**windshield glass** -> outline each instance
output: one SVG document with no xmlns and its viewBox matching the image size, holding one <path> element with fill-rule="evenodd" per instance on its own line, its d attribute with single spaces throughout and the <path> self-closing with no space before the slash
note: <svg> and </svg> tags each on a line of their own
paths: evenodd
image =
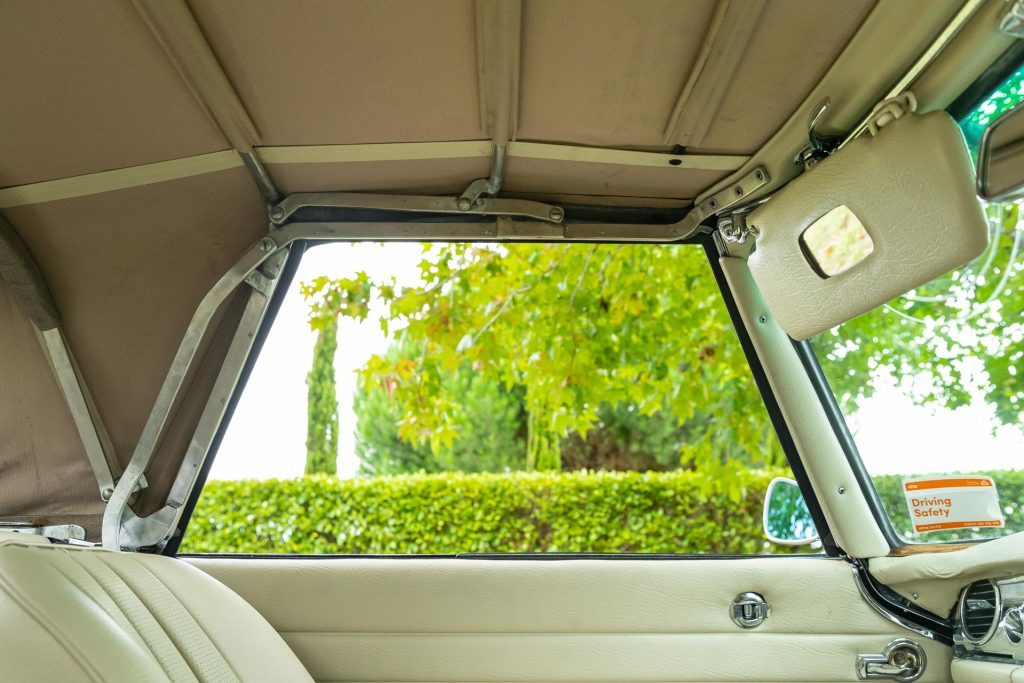
<svg viewBox="0 0 1024 683">
<path fill-rule="evenodd" d="M 1020 202 L 986 203 L 991 245 L 978 259 L 872 311 L 814 338 L 811 343 L 841 408 L 864 463 L 896 532 L 907 542 L 930 542 L 989 538 L 1024 530 L 1024 324 L 1024 226 Z M 1013 74 L 959 123 L 974 157 L 984 131 L 997 117 L 1024 99 L 1024 67 Z"/>
</svg>

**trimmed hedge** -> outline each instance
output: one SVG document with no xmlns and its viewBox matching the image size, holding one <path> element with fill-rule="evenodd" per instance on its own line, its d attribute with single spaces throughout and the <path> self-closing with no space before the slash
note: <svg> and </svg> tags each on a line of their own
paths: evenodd
<svg viewBox="0 0 1024 683">
<path fill-rule="evenodd" d="M 694 472 L 594 472 L 479 474 L 414 474 L 344 480 L 322 475 L 290 480 L 211 481 L 205 487 L 180 549 L 182 553 L 445 554 L 472 552 L 599 552 L 736 554 L 810 552 L 810 547 L 789 548 L 766 543 L 761 528 L 762 499 L 769 480 L 782 472 L 758 470 L 739 473 L 743 492 L 737 501 L 710 492 L 709 479 Z M 1024 472 L 993 472 L 1011 529 L 1024 529 Z M 903 511 L 894 521 L 902 532 L 910 527 L 899 485 L 900 477 L 877 477 L 876 482 L 888 509 Z M 925 540 L 947 540 L 940 536 L 930 535 Z"/>
</svg>

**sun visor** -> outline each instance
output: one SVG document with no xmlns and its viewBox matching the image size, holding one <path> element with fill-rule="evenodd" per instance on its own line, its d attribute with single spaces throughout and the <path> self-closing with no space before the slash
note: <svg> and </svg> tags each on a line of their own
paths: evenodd
<svg viewBox="0 0 1024 683">
<path fill-rule="evenodd" d="M 986 219 L 975 193 L 974 170 L 962 135 L 954 120 L 942 111 L 922 115 L 906 114 L 854 140 L 785 187 L 781 192 L 747 216 L 747 224 L 757 236 L 748 264 L 765 301 L 782 328 L 794 339 L 802 340 L 858 316 L 973 259 L 983 251 L 988 241 Z"/>
</svg>

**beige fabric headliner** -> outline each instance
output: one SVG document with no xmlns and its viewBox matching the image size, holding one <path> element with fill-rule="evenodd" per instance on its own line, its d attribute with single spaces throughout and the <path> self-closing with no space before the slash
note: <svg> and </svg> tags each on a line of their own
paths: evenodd
<svg viewBox="0 0 1024 683">
<path fill-rule="evenodd" d="M 479 153 L 384 161 L 296 161 L 274 147 L 425 142 L 515 141 L 667 153 L 679 142 L 673 114 L 704 121 L 686 153 L 753 155 L 789 120 L 806 120 L 806 98 L 814 88 L 828 88 L 835 99 L 845 94 L 819 81 L 830 70 L 848 75 L 870 69 L 892 82 L 919 47 L 875 43 L 863 33 L 851 43 L 861 24 L 882 25 L 910 1 L 840 0 L 774 0 L 763 5 L 747 44 L 720 52 L 706 38 L 716 12 L 715 0 L 574 0 L 300 1 L 288 0 L 165 0 L 146 22 L 130 0 L 92 2 L 11 0 L 0 4 L 0 55 L 7 66 L 0 77 L 0 184 L 4 215 L 36 256 L 65 324 L 68 338 L 123 464 L 133 448 L 191 314 L 207 289 L 267 227 L 265 208 L 248 172 L 229 157 L 255 140 L 266 150 L 269 174 L 283 192 L 344 190 L 455 194 L 488 172 L 489 156 Z M 101 507 L 83 451 L 27 321 L 2 289 L 0 300 L 0 379 L 7 390 L 0 398 L 0 516 L 76 513 L 89 523 Z M 624 163 L 585 150 L 587 161 L 510 155 L 504 187 L 508 194 L 635 206 L 681 206 L 732 172 L 697 168 Z M 159 503 L 183 453 L 231 323 L 228 318 L 159 452 L 140 511 Z M 686 89 L 701 54 L 701 73 L 734 73 L 724 90 L 706 104 Z M 959 5 L 958 0 L 914 4 L 923 35 Z M 851 110 L 869 110 L 882 86 L 873 84 L 843 103 Z M 193 170 L 158 178 L 136 166 L 177 161 L 168 168 Z M 796 150 L 788 143 L 756 163 L 787 163 Z M 732 14 L 762 6 L 760 0 L 730 0 Z M 21 186 L 111 171 L 116 173 L 31 188 Z M 201 59 L 186 50 L 200 37 L 210 44 Z M 188 158 L 214 154 L 211 167 Z"/>
<path fill-rule="evenodd" d="M 134 9 L 126 2 L 37 2 L 33 0 L 9 0 L 0 5 L 0 76 L 0 188 L 172 159 L 225 149 L 229 146 L 198 105 Z"/>
</svg>

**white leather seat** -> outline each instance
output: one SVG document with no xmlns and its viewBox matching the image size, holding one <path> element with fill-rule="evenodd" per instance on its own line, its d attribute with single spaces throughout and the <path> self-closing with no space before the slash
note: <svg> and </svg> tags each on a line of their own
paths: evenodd
<svg viewBox="0 0 1024 683">
<path fill-rule="evenodd" d="M 219 582 L 184 562 L 156 555 L 114 552 L 98 548 L 54 544 L 42 537 L 0 531 L 0 681 L 312 681 L 311 677 L 283 640 L 255 609 Z"/>
</svg>

